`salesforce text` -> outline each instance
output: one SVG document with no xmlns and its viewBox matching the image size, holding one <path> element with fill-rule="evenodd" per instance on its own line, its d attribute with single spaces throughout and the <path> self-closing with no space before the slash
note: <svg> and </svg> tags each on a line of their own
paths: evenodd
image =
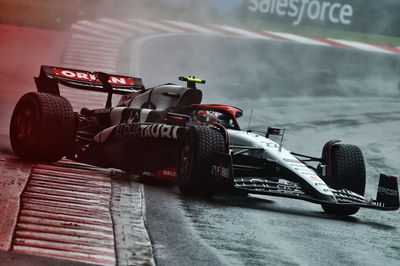
<svg viewBox="0 0 400 266">
<path fill-rule="evenodd" d="M 305 19 L 313 20 L 328 21 L 335 24 L 340 23 L 346 25 L 351 24 L 351 19 L 353 15 L 353 7 L 348 4 L 342 5 L 339 3 L 316 0 L 250 0 L 250 4 L 247 8 L 252 12 L 256 12 L 274 14 L 281 16 L 286 16 L 294 18 L 293 25 L 298 25 Z"/>
</svg>

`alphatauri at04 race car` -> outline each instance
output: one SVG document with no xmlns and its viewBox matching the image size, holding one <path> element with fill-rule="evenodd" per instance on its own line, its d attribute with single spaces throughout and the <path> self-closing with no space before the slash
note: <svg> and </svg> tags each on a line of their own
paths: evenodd
<svg viewBox="0 0 400 266">
<path fill-rule="evenodd" d="M 26 160 L 54 162 L 65 156 L 73 160 L 106 168 L 116 168 L 132 174 L 176 181 L 181 192 L 187 194 L 209 196 L 218 191 L 238 192 L 245 195 L 251 193 L 299 199 L 319 204 L 328 213 L 347 215 L 355 214 L 361 207 L 384 210 L 398 210 L 399 204 L 397 177 L 381 174 L 376 199 L 368 201 L 364 196 L 366 177 L 363 155 L 358 147 L 335 140 L 330 141 L 323 147 L 321 159 L 288 151 L 282 147 L 284 128 L 268 128 L 265 136 L 248 131 L 241 131 L 237 120 L 242 114 L 242 110 L 233 106 L 212 104 L 202 104 L 202 91 L 196 88 L 196 83 L 205 83 L 205 81 L 193 78 L 179 78 L 187 83 L 183 86 L 170 83 L 146 89 L 139 78 L 47 66 L 42 66 L 39 77 L 35 78 L 38 92 L 26 93 L 18 102 L 13 113 L 10 129 L 11 146 L 17 155 Z M 60 95 L 59 84 L 80 89 L 106 92 L 108 96 L 105 108 L 91 110 L 84 108 L 78 113 L 74 111 L 69 101 Z M 117 106 L 112 107 L 112 94 L 122 95 Z M 276 143 L 272 138 L 279 138 Z"/>
</svg>

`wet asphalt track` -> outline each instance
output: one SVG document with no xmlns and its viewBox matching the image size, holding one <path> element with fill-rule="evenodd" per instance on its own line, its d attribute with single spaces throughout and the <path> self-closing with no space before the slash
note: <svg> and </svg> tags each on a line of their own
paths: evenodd
<svg viewBox="0 0 400 266">
<path fill-rule="evenodd" d="M 285 143 L 287 149 L 316 156 L 320 155 L 321 149 L 326 141 L 335 138 L 360 146 L 364 153 L 367 169 L 366 197 L 375 198 L 379 172 L 400 175 L 398 156 L 400 152 L 400 106 L 399 102 L 400 58 L 383 54 L 375 54 L 350 50 L 285 43 L 281 42 L 215 37 L 176 36 L 168 38 L 155 38 L 144 41 L 140 44 L 140 56 L 134 53 L 131 58 L 131 70 L 143 78 L 147 87 L 168 81 L 175 82 L 178 75 L 194 75 L 207 80 L 207 84 L 203 86 L 204 98 L 203 102 L 224 103 L 235 105 L 244 109 L 245 115 L 242 120 L 242 127 L 246 130 L 250 113 L 254 108 L 251 129 L 264 130 L 268 125 L 288 127 Z M 345 218 L 326 215 L 318 205 L 289 199 L 255 196 L 251 198 L 244 198 L 220 195 L 208 200 L 180 196 L 176 187 L 150 186 L 145 187 L 146 219 L 158 265 L 373 265 L 400 265 L 400 212 L 381 212 L 364 209 L 354 216 Z"/>
</svg>

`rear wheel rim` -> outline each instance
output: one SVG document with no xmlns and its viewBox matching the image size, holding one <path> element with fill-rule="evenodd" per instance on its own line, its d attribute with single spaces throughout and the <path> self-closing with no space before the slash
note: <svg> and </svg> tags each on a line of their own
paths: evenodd
<svg viewBox="0 0 400 266">
<path fill-rule="evenodd" d="M 34 134 L 35 128 L 37 124 L 37 112 L 34 108 L 26 106 L 25 106 L 21 108 L 21 109 L 17 114 L 15 121 L 14 128 L 15 132 L 15 136 L 18 141 L 26 141 L 32 138 Z"/>
<path fill-rule="evenodd" d="M 183 181 L 187 181 L 186 180 L 190 171 L 190 167 L 191 165 L 193 152 L 189 144 L 185 144 L 181 152 L 180 161 L 180 175 Z"/>
</svg>

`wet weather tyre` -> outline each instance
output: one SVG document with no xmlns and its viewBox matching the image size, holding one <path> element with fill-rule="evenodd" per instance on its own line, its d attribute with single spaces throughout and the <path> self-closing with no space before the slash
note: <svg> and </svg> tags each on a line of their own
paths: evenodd
<svg viewBox="0 0 400 266">
<path fill-rule="evenodd" d="M 358 146 L 347 144 L 337 144 L 332 147 L 330 158 L 329 167 L 331 170 L 330 178 L 327 178 L 326 182 L 332 189 L 347 189 L 357 193 L 358 194 L 363 196 L 365 191 L 366 177 L 365 165 L 362 153 Z M 352 215 L 358 212 L 359 207 L 341 206 L 329 204 L 321 204 L 324 211 L 328 213 L 342 215 Z"/>
<path fill-rule="evenodd" d="M 216 129 L 205 126 L 196 125 L 189 128 L 185 136 L 178 161 L 177 172 L 177 183 L 180 190 L 183 194 L 201 196 L 211 196 L 215 191 L 216 184 L 216 179 L 211 176 L 211 170 L 214 152 L 225 152 L 226 150 L 225 138 L 222 132 Z"/>
<path fill-rule="evenodd" d="M 67 154 L 70 150 L 74 143 L 75 133 L 75 118 L 71 104 L 66 98 L 51 94 L 46 93 L 30 92 L 21 97 L 16 106 L 13 113 L 10 126 L 10 140 L 14 153 L 20 157 L 27 160 L 49 162 L 57 161 Z"/>
</svg>

